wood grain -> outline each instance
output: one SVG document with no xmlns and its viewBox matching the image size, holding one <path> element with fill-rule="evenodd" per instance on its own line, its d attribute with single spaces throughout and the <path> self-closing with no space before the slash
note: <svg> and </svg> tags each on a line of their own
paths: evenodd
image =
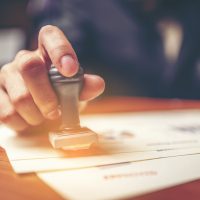
<svg viewBox="0 0 200 200">
<path fill-rule="evenodd" d="M 62 198 L 48 187 L 41 181 L 39 179 L 35 174 L 21 175 L 19 175 L 15 174 L 9 162 L 6 154 L 4 150 L 1 147 L 0 152 L 0 199 L 3 200 L 20 200 L 24 199 L 33 200 L 43 199 L 54 200 L 62 200 Z"/>
<path fill-rule="evenodd" d="M 0 200 L 41 200 L 45 199 L 52 200 L 62 200 L 62 197 L 56 193 L 46 185 L 34 174 L 23 175 L 19 175 L 15 174 L 10 164 L 4 149 L 0 148 Z M 196 101 L 170 100 L 154 99 L 140 98 L 118 97 L 112 98 L 107 98 L 96 101 L 90 104 L 87 108 L 84 113 L 86 114 L 90 113 L 121 112 L 128 112 L 132 111 L 136 112 L 156 110 L 183 109 L 200 108 L 200 101 Z M 134 198 L 130 198 L 128 199 L 143 200 L 171 200 L 180 199 L 184 200 L 188 199 L 193 200 L 200 199 L 200 181 L 196 181 L 163 190 L 149 194 Z"/>
</svg>

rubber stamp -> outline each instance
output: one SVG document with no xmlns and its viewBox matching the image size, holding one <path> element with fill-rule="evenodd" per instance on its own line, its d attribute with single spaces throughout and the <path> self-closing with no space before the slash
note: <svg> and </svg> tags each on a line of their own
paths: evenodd
<svg viewBox="0 0 200 200">
<path fill-rule="evenodd" d="M 80 126 L 79 111 L 78 105 L 79 103 L 79 95 L 82 87 L 84 75 L 83 69 L 79 66 L 79 70 L 73 77 L 65 77 L 60 74 L 56 68 L 52 66 L 49 72 L 49 77 L 53 87 L 57 95 L 60 105 L 62 114 L 61 115 L 61 126 L 55 131 L 49 132 L 49 140 L 53 147 L 57 149 L 61 148 L 67 150 L 75 150 L 88 149 L 94 144 L 98 142 L 97 134 L 88 128 Z"/>
</svg>

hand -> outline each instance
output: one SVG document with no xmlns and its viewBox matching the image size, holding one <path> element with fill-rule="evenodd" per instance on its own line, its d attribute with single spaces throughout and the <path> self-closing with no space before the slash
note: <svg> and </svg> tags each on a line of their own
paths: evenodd
<svg viewBox="0 0 200 200">
<path fill-rule="evenodd" d="M 51 64 L 55 65 L 61 74 L 68 77 L 73 76 L 77 71 L 79 66 L 77 57 L 71 45 L 61 30 L 53 26 L 48 25 L 40 29 L 38 40 L 38 49 L 34 51 L 23 50 L 18 53 L 13 61 L 3 66 L 0 72 L 0 121 L 13 129 L 17 131 L 22 131 L 31 126 L 36 126 L 43 123 L 45 119 L 56 120 L 60 115 L 60 111 L 58 108 L 58 101 L 53 89 L 52 88 L 48 78 L 48 70 Z M 81 101 L 93 99 L 103 92 L 105 86 L 104 81 L 100 76 L 85 74 L 84 79 L 84 84 L 80 98 Z"/>
</svg>

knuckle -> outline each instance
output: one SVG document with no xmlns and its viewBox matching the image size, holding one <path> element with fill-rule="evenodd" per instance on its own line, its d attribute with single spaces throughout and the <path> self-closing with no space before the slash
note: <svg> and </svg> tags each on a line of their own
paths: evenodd
<svg viewBox="0 0 200 200">
<path fill-rule="evenodd" d="M 24 92 L 24 93 L 14 97 L 11 99 L 12 104 L 16 107 L 18 107 L 24 104 L 28 104 L 31 100 L 32 102 L 32 97 L 30 93 L 28 92 Z"/>
<path fill-rule="evenodd" d="M 35 56 L 31 54 L 23 54 L 23 56 L 22 54 L 18 60 L 18 64 L 19 70 L 22 74 L 25 73 L 29 73 L 27 72 L 34 73 L 39 72 L 41 69 L 42 64 L 43 64 L 40 59 Z"/>
<path fill-rule="evenodd" d="M 8 64 L 3 65 L 1 69 L 1 73 L 2 75 L 6 75 L 10 70 L 11 63 L 6 63 Z"/>
<path fill-rule="evenodd" d="M 29 121 L 29 124 L 33 126 L 37 126 L 42 124 L 44 122 L 44 118 L 43 117 L 39 117 L 39 118 Z"/>
<path fill-rule="evenodd" d="M 29 70 L 32 66 L 33 62 L 33 58 L 29 55 L 27 54 L 23 54 L 23 56 L 22 54 L 18 60 L 18 62 L 19 68 L 21 72 Z"/>
<path fill-rule="evenodd" d="M 10 74 L 12 74 L 14 70 L 13 65 L 12 67 L 12 63 L 7 63 L 9 64 L 5 64 L 0 70 L 0 86 L 6 85 L 5 84 L 7 79 L 9 78 Z"/>
<path fill-rule="evenodd" d="M 0 117 L 0 121 L 6 124 L 9 123 L 9 122 L 13 117 L 17 115 L 17 113 L 15 109 L 10 109 L 12 110 L 8 111 L 2 115 Z"/>
<path fill-rule="evenodd" d="M 43 116 L 39 116 L 35 117 L 37 116 L 31 117 L 30 116 L 27 118 L 25 118 L 25 120 L 27 123 L 28 124 L 32 126 L 36 126 L 41 125 L 44 121 L 44 117 Z"/>
<path fill-rule="evenodd" d="M 55 100 L 53 99 L 49 101 L 41 107 L 44 107 L 42 108 L 42 112 L 44 116 L 48 115 L 50 112 L 55 110 L 56 108 L 57 110 L 58 104 L 56 100 L 55 98 Z"/>
<path fill-rule="evenodd" d="M 53 48 L 52 48 L 49 50 L 50 54 L 55 55 L 59 55 L 60 56 L 64 55 L 68 52 L 65 44 L 57 46 Z"/>
<path fill-rule="evenodd" d="M 42 119 L 38 119 L 34 121 L 33 121 L 29 123 L 33 126 L 37 126 L 40 125 L 44 122 L 44 118 L 40 118 Z"/>
<path fill-rule="evenodd" d="M 22 50 L 18 51 L 18 53 L 16 55 L 15 59 L 16 59 L 24 55 L 29 53 L 29 51 L 27 50 Z"/>
</svg>

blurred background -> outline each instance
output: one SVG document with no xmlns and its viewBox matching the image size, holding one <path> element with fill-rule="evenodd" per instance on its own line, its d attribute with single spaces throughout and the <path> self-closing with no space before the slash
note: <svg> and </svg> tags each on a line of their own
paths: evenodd
<svg viewBox="0 0 200 200">
<path fill-rule="evenodd" d="M 37 46 L 37 35 L 40 28 L 47 24 L 55 25 L 61 28 L 69 39 L 78 55 L 80 63 L 88 73 L 95 73 L 104 77 L 107 86 L 104 95 L 110 96 L 113 95 L 143 96 L 165 98 L 179 98 L 200 99 L 200 28 L 198 20 L 200 16 L 200 2 L 197 0 L 190 1 L 186 0 L 93 0 L 0 0 L 0 65 L 10 62 L 19 49 L 35 49 Z"/>
<path fill-rule="evenodd" d="M 1 0 L 0 3 L 0 62 L 1 66 L 6 63 L 12 60 L 17 51 L 26 47 L 26 37 L 28 34 L 29 28 L 31 25 L 31 21 L 30 21 L 26 11 L 28 0 Z"/>
</svg>

